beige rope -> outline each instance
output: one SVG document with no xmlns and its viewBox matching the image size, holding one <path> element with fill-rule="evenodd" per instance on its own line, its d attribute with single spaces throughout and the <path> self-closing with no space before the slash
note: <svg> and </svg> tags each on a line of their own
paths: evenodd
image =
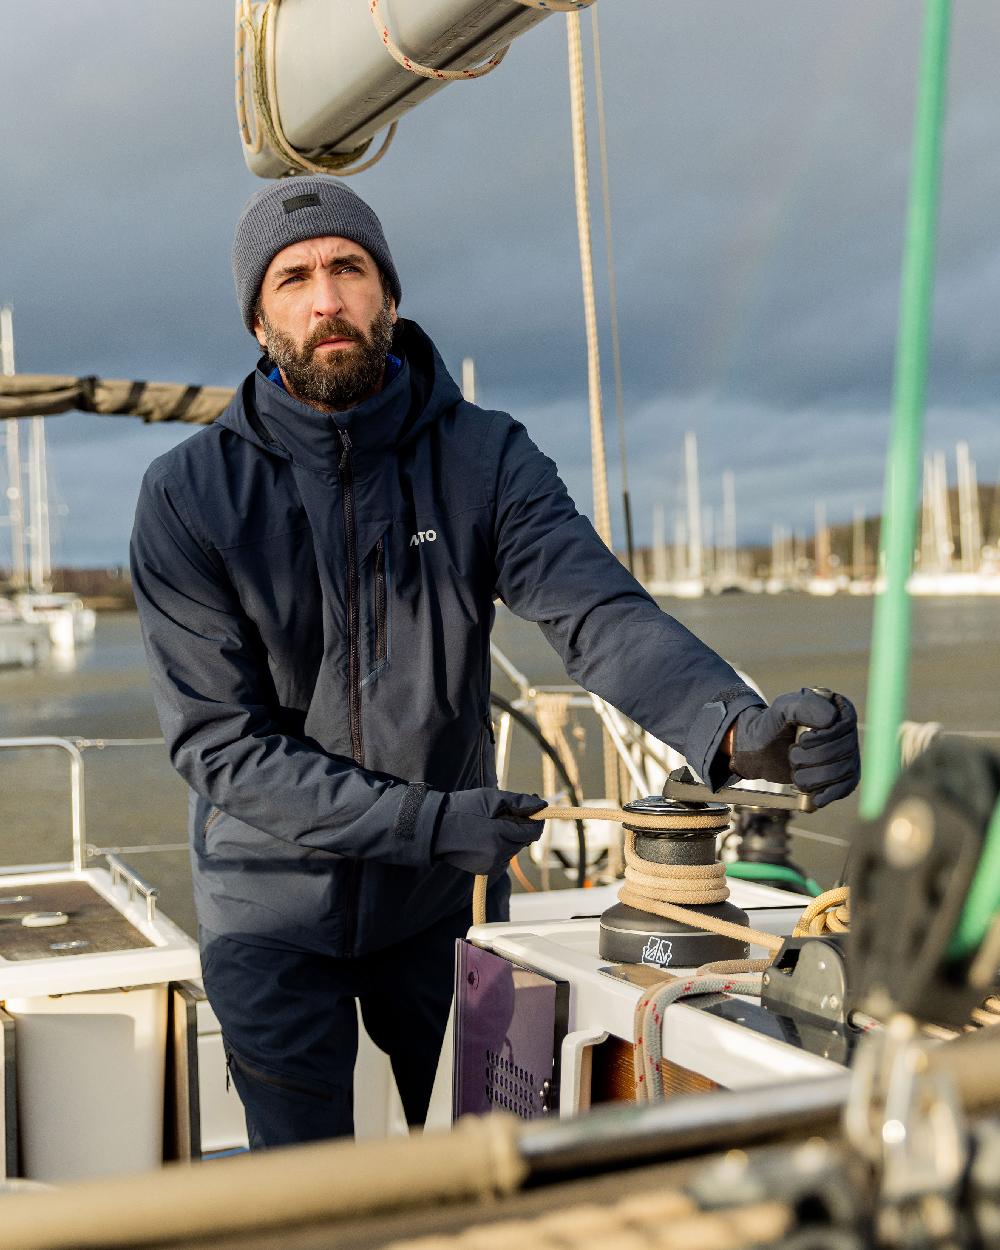
<svg viewBox="0 0 1000 1250">
<path fill-rule="evenodd" d="M 538 692 L 535 699 L 536 720 L 543 737 L 551 744 L 563 765 L 575 792 L 579 793 L 579 772 L 576 760 L 565 734 L 565 728 L 569 719 L 570 694 L 558 692 Z M 547 752 L 541 754 L 542 766 L 542 792 L 547 795 L 555 795 L 561 788 L 555 763 Z M 545 831 L 539 840 L 541 885 L 543 891 L 550 889 L 550 872 L 549 857 L 550 827 L 546 821 Z"/>
<path fill-rule="evenodd" d="M 604 795 L 615 804 L 621 807 L 625 792 L 622 781 L 621 761 L 607 726 L 602 719 L 601 730 L 602 754 L 604 777 Z M 624 858 L 622 840 L 622 832 L 619 827 L 609 843 L 608 849 L 607 876 L 610 881 L 616 880 L 622 875 L 624 868 Z"/>
<path fill-rule="evenodd" d="M 717 860 L 709 864 L 699 865 L 678 865 L 653 863 L 639 856 L 635 849 L 635 834 L 626 829 L 625 848 L 625 880 L 631 894 L 657 901 L 666 901 L 699 905 L 724 902 L 730 894 L 725 877 L 725 866 Z"/>
<path fill-rule="evenodd" d="M 253 155 L 261 150 L 263 138 L 259 123 L 251 134 L 247 106 L 246 69 L 247 50 L 255 51 L 256 37 L 250 5 L 250 0 L 236 0 L 235 46 L 235 90 L 237 119 L 242 141 L 246 149 Z"/>
<path fill-rule="evenodd" d="M 655 830 L 717 829 L 721 831 L 728 827 L 728 814 L 693 812 L 679 815 L 672 813 L 656 814 L 625 811 L 621 808 L 609 807 L 593 807 L 547 806 L 534 814 L 530 819 L 539 820 L 557 819 L 572 820 L 611 820 L 644 830 Z"/>
<path fill-rule="evenodd" d="M 535 813 L 530 819 L 541 821 L 550 819 L 577 820 L 608 820 L 620 823 L 626 822 L 633 827 L 654 830 L 703 828 L 723 830 L 728 824 L 728 816 L 724 814 L 696 812 L 682 815 L 668 814 L 657 815 L 627 812 L 620 808 L 553 806 L 549 805 Z M 474 883 L 472 905 L 473 925 L 478 926 L 486 923 L 486 900 L 487 876 L 477 876 Z M 701 918 L 698 913 L 690 913 L 694 920 L 700 922 Z"/>
<path fill-rule="evenodd" d="M 655 865 L 635 854 L 635 835 L 626 829 L 626 879 L 618 896 L 621 902 L 636 909 L 760 947 L 776 955 L 785 940 L 773 934 L 688 909 L 683 903 L 698 905 L 722 901 L 729 895 L 723 864 L 699 866 Z M 533 819 L 612 820 L 642 829 L 726 828 L 727 818 L 714 814 L 655 815 L 627 812 L 619 808 L 548 807 L 534 814 Z M 848 920 L 848 889 L 843 887 L 824 893 L 806 907 L 792 936 L 815 936 L 827 932 L 847 932 Z M 485 924 L 486 877 L 476 877 L 473 893 L 473 926 Z M 727 961 L 725 972 L 750 972 L 762 970 L 761 961 Z M 677 902 L 663 898 L 665 892 L 679 898 Z"/>
<path fill-rule="evenodd" d="M 567 19 L 567 30 L 575 195 L 587 346 L 591 445 L 594 504 L 594 528 L 608 547 L 612 546 L 601 394 L 600 360 L 593 270 L 585 116 L 584 71 L 579 13 L 571 13 Z"/>
<path fill-rule="evenodd" d="M 610 1206 L 587 1203 L 555 1209 L 539 1217 L 504 1220 L 496 1210 L 487 1221 L 474 1224 L 460 1231 L 405 1239 L 389 1243 L 384 1250 L 508 1250 L 512 1246 L 523 1246 L 527 1250 L 681 1250 L 741 1250 L 750 1245 L 771 1245 L 786 1236 L 795 1225 L 792 1209 L 781 1202 L 762 1202 L 725 1210 L 701 1211 L 687 1195 L 671 1190 L 633 1194 Z"/>
<path fill-rule="evenodd" d="M 540 732 L 553 746 L 563 765 L 573 787 L 578 791 L 580 782 L 578 764 L 565 732 L 569 719 L 571 695 L 563 692 L 540 692 L 536 694 L 534 702 L 537 722 Z M 543 793 L 554 794 L 560 789 L 554 762 L 546 753 L 542 753 Z"/>
<path fill-rule="evenodd" d="M 845 933 L 849 928 L 849 911 L 848 907 L 849 891 L 847 887 L 838 887 L 819 896 L 808 905 L 800 917 L 793 932 L 793 937 L 819 936 L 826 932 Z"/>
<path fill-rule="evenodd" d="M 620 901 L 640 910 L 714 933 L 758 946 L 775 953 L 781 949 L 784 939 L 769 933 L 690 910 L 677 904 L 651 901 L 631 892 L 628 886 L 624 886 L 619 895 Z"/>
</svg>

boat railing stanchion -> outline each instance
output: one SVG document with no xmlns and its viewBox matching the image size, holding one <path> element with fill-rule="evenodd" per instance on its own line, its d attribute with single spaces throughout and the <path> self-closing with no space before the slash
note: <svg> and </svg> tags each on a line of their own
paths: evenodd
<svg viewBox="0 0 1000 1250">
<path fill-rule="evenodd" d="M 0 749 L 57 748 L 67 753 L 70 760 L 70 807 L 72 850 L 72 863 L 74 871 L 82 872 L 87 864 L 88 850 L 86 838 L 84 771 L 83 755 L 78 745 L 72 740 L 54 736 L 0 738 Z"/>
</svg>

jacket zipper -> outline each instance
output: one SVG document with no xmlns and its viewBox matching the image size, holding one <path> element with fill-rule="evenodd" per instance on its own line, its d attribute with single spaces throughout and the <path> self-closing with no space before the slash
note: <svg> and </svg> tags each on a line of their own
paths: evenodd
<svg viewBox="0 0 1000 1250">
<path fill-rule="evenodd" d="M 347 562 L 348 659 L 349 713 L 352 753 L 357 764 L 364 766 L 361 715 L 360 642 L 360 614 L 357 557 L 357 535 L 351 443 L 349 436 L 345 431 L 338 431 L 342 449 L 339 470 L 344 518 Z M 360 859 L 353 859 L 350 864 L 345 912 L 345 950 L 348 955 L 353 954 L 356 937 L 362 865 Z"/>
<path fill-rule="evenodd" d="M 386 606 L 386 588 L 384 539 L 379 539 L 376 546 L 374 569 L 375 609 L 375 664 L 380 665 L 385 661 L 387 652 Z"/>
</svg>

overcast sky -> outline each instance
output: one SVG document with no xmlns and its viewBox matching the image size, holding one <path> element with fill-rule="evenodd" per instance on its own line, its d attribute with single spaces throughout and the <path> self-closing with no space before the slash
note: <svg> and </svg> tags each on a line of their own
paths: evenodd
<svg viewBox="0 0 1000 1250">
<path fill-rule="evenodd" d="M 723 469 L 735 470 L 740 540 L 766 538 L 773 523 L 809 530 L 818 498 L 835 521 L 880 508 L 922 3 L 917 0 L 600 0 L 630 473 L 639 537 L 648 539 L 653 502 L 679 508 L 683 430 L 698 431 L 705 503 L 719 506 Z M 232 98 L 232 6 L 228 0 L 8 0 L 0 9 L 0 301 L 14 305 L 18 371 L 235 385 L 257 358 L 237 313 L 228 263 L 233 227 L 245 200 L 260 184 L 243 166 Z M 403 119 L 395 145 L 380 165 L 350 182 L 380 213 L 404 288 L 401 312 L 423 324 L 456 374 L 464 354 L 477 359 L 481 403 L 515 413 L 560 466 L 581 508 L 591 511 L 585 351 L 572 181 L 564 19 L 554 15 L 518 41 L 499 70 L 484 80 L 450 85 Z M 927 443 L 943 449 L 966 437 L 985 481 L 1000 475 L 1000 10 L 994 0 L 959 0 L 955 13 Z M 143 426 L 133 419 L 68 416 L 48 419 L 54 493 L 67 512 L 57 525 L 56 563 L 122 563 L 139 481 L 147 462 L 189 431 Z M 608 443 L 617 540 L 622 535 L 595 132 L 591 150 Z"/>
</svg>

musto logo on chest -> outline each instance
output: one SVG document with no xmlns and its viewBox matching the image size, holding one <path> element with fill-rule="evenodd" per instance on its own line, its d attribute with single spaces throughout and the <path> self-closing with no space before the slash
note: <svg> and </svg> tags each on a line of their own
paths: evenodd
<svg viewBox="0 0 1000 1250">
<path fill-rule="evenodd" d="M 664 966 L 671 964 L 672 952 L 672 944 L 668 938 L 650 936 L 642 952 L 642 963 L 647 965 Z"/>
<path fill-rule="evenodd" d="M 434 542 L 437 538 L 437 532 L 433 529 L 429 529 L 424 531 L 419 531 L 412 536 L 409 543 L 411 547 L 417 546 L 426 542 Z"/>
</svg>

